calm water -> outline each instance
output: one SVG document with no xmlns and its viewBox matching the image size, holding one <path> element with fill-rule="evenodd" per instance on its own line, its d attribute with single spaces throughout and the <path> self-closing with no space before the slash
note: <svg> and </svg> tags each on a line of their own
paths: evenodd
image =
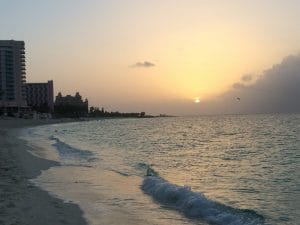
<svg viewBox="0 0 300 225">
<path fill-rule="evenodd" d="M 61 162 L 61 166 L 50 168 L 32 182 L 67 201 L 77 203 L 84 210 L 86 219 L 93 225 L 104 224 L 199 224 L 238 225 L 242 224 L 253 225 L 262 224 L 285 225 L 300 224 L 300 114 L 293 115 L 258 115 L 191 117 L 140 119 L 117 119 L 43 126 L 26 130 L 23 135 L 35 145 L 42 146 L 43 150 L 37 148 L 33 153 L 43 157 Z"/>
</svg>

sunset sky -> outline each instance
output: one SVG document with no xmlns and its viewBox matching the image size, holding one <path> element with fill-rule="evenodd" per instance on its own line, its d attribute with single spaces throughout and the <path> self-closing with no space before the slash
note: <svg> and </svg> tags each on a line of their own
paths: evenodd
<svg viewBox="0 0 300 225">
<path fill-rule="evenodd" d="M 91 105 L 103 107 L 111 111 L 145 111 L 150 113 L 195 114 L 201 113 L 206 102 L 212 101 L 231 90 L 234 84 L 244 79 L 251 86 L 276 64 L 280 64 L 285 57 L 294 54 L 297 60 L 300 49 L 300 0 L 217 0 L 66 0 L 0 0 L 0 39 L 24 40 L 26 45 L 27 77 L 28 82 L 43 82 L 53 78 L 56 92 L 60 91 L 64 94 L 73 94 L 77 91 L 89 99 Z M 294 76 L 299 82 L 300 71 L 298 76 Z M 291 62 L 287 65 L 299 65 Z M 252 78 L 247 80 L 247 75 Z"/>
</svg>

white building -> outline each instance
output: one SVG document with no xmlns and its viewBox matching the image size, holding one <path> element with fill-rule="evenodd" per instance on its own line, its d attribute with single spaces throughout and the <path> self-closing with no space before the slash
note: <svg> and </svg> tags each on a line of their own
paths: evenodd
<svg viewBox="0 0 300 225">
<path fill-rule="evenodd" d="M 25 84 L 26 80 L 25 59 L 25 45 L 24 41 L 4 40 L 0 40 L 0 107 L 13 108 L 19 108 L 27 106 L 26 101 L 26 93 Z"/>
</svg>

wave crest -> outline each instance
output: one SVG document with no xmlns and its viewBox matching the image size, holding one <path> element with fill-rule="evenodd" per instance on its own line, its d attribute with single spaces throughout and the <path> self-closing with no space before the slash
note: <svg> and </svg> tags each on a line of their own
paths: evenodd
<svg viewBox="0 0 300 225">
<path fill-rule="evenodd" d="M 157 176 L 146 176 L 143 182 L 142 186 L 142 190 L 147 194 L 157 201 L 183 213 L 186 216 L 190 218 L 201 219 L 205 221 L 210 224 L 221 225 L 259 225 L 264 223 L 264 217 L 256 213 L 255 211 L 246 209 L 239 209 L 233 208 L 211 200 L 207 198 L 201 193 L 197 192 L 193 192 L 190 187 L 184 186 L 183 187 L 172 184 L 161 178 Z"/>
</svg>

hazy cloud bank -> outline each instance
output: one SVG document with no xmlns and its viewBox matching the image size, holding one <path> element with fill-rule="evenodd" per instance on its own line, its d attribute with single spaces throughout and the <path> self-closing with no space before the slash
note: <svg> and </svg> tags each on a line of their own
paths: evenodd
<svg viewBox="0 0 300 225">
<path fill-rule="evenodd" d="M 281 112 L 300 112 L 300 54 L 296 55 L 291 55 L 283 59 L 281 63 L 275 65 L 271 68 L 264 71 L 253 84 L 253 75 L 245 75 L 241 77 L 241 81 L 234 84 L 230 90 L 221 96 L 220 96 L 213 101 L 203 103 L 199 109 L 201 113 L 258 113 Z"/>
<path fill-rule="evenodd" d="M 136 68 L 147 68 L 157 66 L 153 63 L 148 61 L 143 61 L 145 62 L 138 62 L 132 65 L 131 67 Z"/>
</svg>

